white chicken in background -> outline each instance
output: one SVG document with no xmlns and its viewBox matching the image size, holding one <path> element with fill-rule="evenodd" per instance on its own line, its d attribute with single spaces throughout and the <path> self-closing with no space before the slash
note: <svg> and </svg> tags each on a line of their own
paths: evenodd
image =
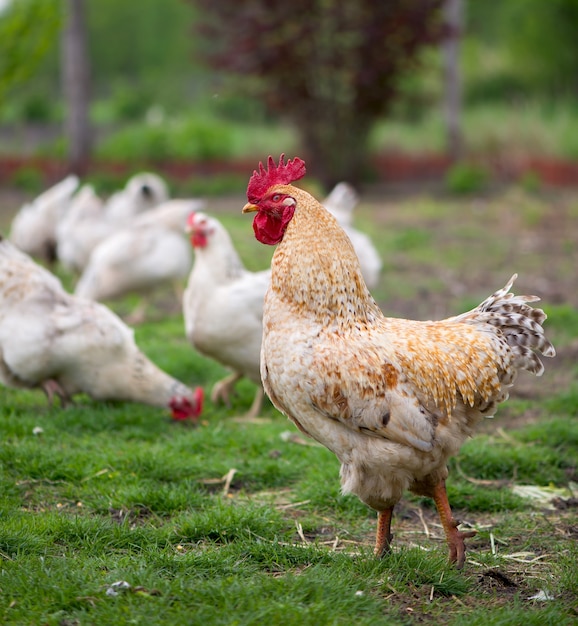
<svg viewBox="0 0 578 626">
<path fill-rule="evenodd" d="M 56 227 L 56 255 L 61 264 L 70 271 L 80 273 L 87 263 L 92 249 L 112 231 L 113 227 L 106 217 L 104 209 L 105 203 L 95 192 L 91 185 L 83 185 L 71 202 L 67 212 L 61 219 Z"/>
<path fill-rule="evenodd" d="M 80 190 L 66 215 L 61 220 L 56 229 L 57 257 L 64 267 L 77 273 L 81 273 L 87 265 L 93 249 L 104 239 L 126 225 L 136 216 L 168 200 L 167 186 L 163 180 L 155 174 L 145 172 L 136 175 L 129 179 L 124 189 L 115 193 L 105 202 L 97 196 L 90 185 L 86 185 Z"/>
<path fill-rule="evenodd" d="M 184 233 L 189 213 L 204 208 L 204 202 L 200 200 L 173 199 L 133 218 L 128 225 L 104 239 L 93 250 L 88 263 L 76 286 L 75 294 L 99 301 L 111 300 L 134 292 L 146 295 L 162 285 L 173 284 L 180 308 L 184 283 L 191 269 L 193 258 L 191 247 Z M 145 303 L 144 299 L 130 317 L 134 323 L 144 320 Z"/>
<path fill-rule="evenodd" d="M 22 251 L 36 258 L 46 262 L 53 262 L 56 258 L 56 237 L 55 228 L 57 223 L 66 212 L 77 189 L 80 181 L 77 176 L 70 175 L 38 196 L 32 203 L 24 205 L 13 219 L 10 230 L 10 240 Z"/>
<path fill-rule="evenodd" d="M 323 206 L 336 218 L 342 228 L 344 225 L 351 226 L 352 224 L 353 211 L 359 202 L 359 196 L 353 187 L 349 184 L 345 182 L 339 182 L 322 202 Z"/>
<path fill-rule="evenodd" d="M 218 220 L 203 213 L 194 213 L 188 219 L 188 229 L 195 252 L 194 263 L 183 298 L 183 308 L 186 336 L 198 352 L 217 361 L 233 370 L 233 374 L 216 383 L 212 391 L 211 398 L 214 403 L 222 399 L 227 405 L 235 382 L 246 376 L 258 386 L 252 405 L 245 417 L 249 419 L 257 417 L 261 409 L 263 398 L 263 391 L 260 375 L 260 356 L 262 333 L 262 320 L 264 295 L 270 283 L 270 271 L 252 272 L 246 269 L 235 249 L 229 234 Z"/>
<path fill-rule="evenodd" d="M 0 382 L 9 387 L 43 389 L 51 402 L 56 394 L 65 403 L 75 394 L 83 392 L 98 400 L 122 400 L 169 408 L 174 419 L 196 419 L 202 410 L 202 388 L 192 390 L 154 365 L 137 347 L 132 330 L 104 305 L 67 293 L 55 276 L 40 266 L 5 239 L 0 240 Z"/>
<path fill-rule="evenodd" d="M 359 260 L 362 274 L 367 285 L 371 290 L 377 286 L 382 268 L 382 261 L 369 236 L 354 228 L 352 224 L 353 218 L 353 212 L 359 201 L 356 191 L 348 183 L 342 182 L 337 184 L 327 197 L 322 202 L 323 206 L 336 218 L 339 224 L 349 237 Z"/>
<path fill-rule="evenodd" d="M 106 210 L 109 220 L 118 223 L 126 222 L 137 214 L 152 208 L 169 199 L 168 189 L 164 180 L 155 173 L 143 172 L 132 176 L 127 182 L 124 189 L 113 194 L 109 199 L 106 206 Z"/>
</svg>

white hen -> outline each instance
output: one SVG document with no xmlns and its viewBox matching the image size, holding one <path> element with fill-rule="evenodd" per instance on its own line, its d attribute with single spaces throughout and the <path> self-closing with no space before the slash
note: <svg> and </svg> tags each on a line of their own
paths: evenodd
<svg viewBox="0 0 578 626">
<path fill-rule="evenodd" d="M 93 249 L 104 239 L 129 223 L 134 217 L 155 207 L 168 199 L 166 184 L 158 175 L 148 173 L 140 173 L 129 179 L 124 189 L 115 193 L 105 202 L 98 197 L 91 186 L 87 185 L 80 190 L 67 213 L 61 220 L 56 229 L 57 247 L 57 255 L 63 266 L 72 271 L 81 273 L 87 265 Z"/>
<path fill-rule="evenodd" d="M 98 244 L 93 251 L 89 261 L 75 289 L 77 295 L 100 301 L 117 298 L 132 292 L 147 293 L 165 284 L 171 284 L 175 286 L 177 293 L 182 293 L 182 286 L 190 271 L 193 259 L 191 248 L 184 234 L 188 215 L 193 211 L 203 208 L 204 204 L 201 200 L 175 200 L 166 202 L 136 217 L 124 228 L 112 234 Z"/>
<path fill-rule="evenodd" d="M 154 207 L 167 200 L 169 195 L 166 183 L 161 177 L 154 173 L 142 172 L 131 177 L 127 182 L 124 189 L 112 195 L 107 202 L 106 209 L 107 215 L 110 220 L 119 223 L 129 220 L 137 214 Z"/>
<path fill-rule="evenodd" d="M 115 226 L 107 219 L 104 209 L 104 202 L 95 192 L 91 185 L 83 185 L 72 201 L 68 210 L 56 226 L 57 257 L 61 264 L 67 269 L 74 272 L 81 272 L 88 262 L 91 251 L 101 240 L 110 234 Z"/>
<path fill-rule="evenodd" d="M 123 400 L 170 408 L 175 419 L 196 418 L 202 409 L 202 388 L 193 391 L 158 368 L 137 347 L 132 330 L 105 306 L 67 293 L 55 276 L 40 266 L 6 240 L 0 240 L 0 382 L 9 387 L 42 388 L 51 400 L 57 394 L 65 403 L 75 394 L 83 392 L 98 400 Z"/>
<path fill-rule="evenodd" d="M 260 412 L 263 396 L 260 374 L 260 357 L 264 295 L 270 283 L 270 271 L 252 272 L 246 269 L 235 249 L 228 232 L 218 220 L 203 213 L 194 213 L 189 218 L 188 229 L 195 252 L 195 259 L 183 300 L 186 337 L 200 353 L 217 361 L 233 370 L 233 374 L 219 382 L 213 387 L 211 399 L 215 402 L 221 399 L 227 404 L 233 385 L 243 377 L 247 377 L 258 386 L 253 403 L 245 417 L 250 418 L 256 417 Z"/>
<path fill-rule="evenodd" d="M 10 240 L 21 250 L 30 255 L 47 262 L 55 261 L 56 236 L 55 229 L 59 220 L 66 212 L 79 183 L 78 177 L 70 175 L 38 196 L 32 203 L 23 205 L 12 221 L 10 232 Z"/>
<path fill-rule="evenodd" d="M 382 261 L 369 236 L 353 227 L 352 223 L 353 212 L 359 201 L 356 191 L 347 183 L 343 182 L 337 184 L 327 197 L 323 200 L 322 204 L 336 219 L 351 241 L 359 261 L 363 277 L 368 287 L 372 289 L 377 286 L 382 268 Z"/>
</svg>

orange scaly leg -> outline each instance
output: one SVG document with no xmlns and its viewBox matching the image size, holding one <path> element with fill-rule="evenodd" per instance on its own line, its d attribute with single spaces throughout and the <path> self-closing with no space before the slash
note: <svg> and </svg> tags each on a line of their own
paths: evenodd
<svg viewBox="0 0 578 626">
<path fill-rule="evenodd" d="M 374 552 L 375 556 L 379 558 L 389 551 L 391 542 L 393 538 L 393 536 L 390 531 L 393 511 L 393 506 L 391 508 L 378 512 L 378 517 L 376 533 L 376 542 Z"/>
<path fill-rule="evenodd" d="M 464 539 L 475 536 L 476 531 L 463 532 L 456 530 L 459 523 L 453 518 L 445 487 L 445 481 L 442 481 L 434 487 L 433 493 L 433 497 L 443 527 L 446 535 L 446 540 L 449 547 L 449 556 L 450 562 L 455 563 L 457 568 L 461 569 L 465 562 L 465 548 Z"/>
</svg>

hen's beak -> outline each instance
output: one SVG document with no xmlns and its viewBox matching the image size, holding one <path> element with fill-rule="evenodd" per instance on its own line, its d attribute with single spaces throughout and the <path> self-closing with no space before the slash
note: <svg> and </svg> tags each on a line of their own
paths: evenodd
<svg viewBox="0 0 578 626">
<path fill-rule="evenodd" d="M 251 203 L 246 203 L 248 204 L 245 204 L 242 210 L 242 214 L 243 213 L 255 212 L 259 210 L 259 207 Z"/>
</svg>

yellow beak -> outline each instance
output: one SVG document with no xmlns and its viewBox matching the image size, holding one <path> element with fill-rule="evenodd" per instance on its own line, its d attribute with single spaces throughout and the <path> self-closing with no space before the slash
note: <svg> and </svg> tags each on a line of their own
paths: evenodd
<svg viewBox="0 0 578 626">
<path fill-rule="evenodd" d="M 251 203 L 246 203 L 248 204 L 245 204 L 242 210 L 242 214 L 243 213 L 255 212 L 259 210 L 259 207 Z"/>
</svg>

